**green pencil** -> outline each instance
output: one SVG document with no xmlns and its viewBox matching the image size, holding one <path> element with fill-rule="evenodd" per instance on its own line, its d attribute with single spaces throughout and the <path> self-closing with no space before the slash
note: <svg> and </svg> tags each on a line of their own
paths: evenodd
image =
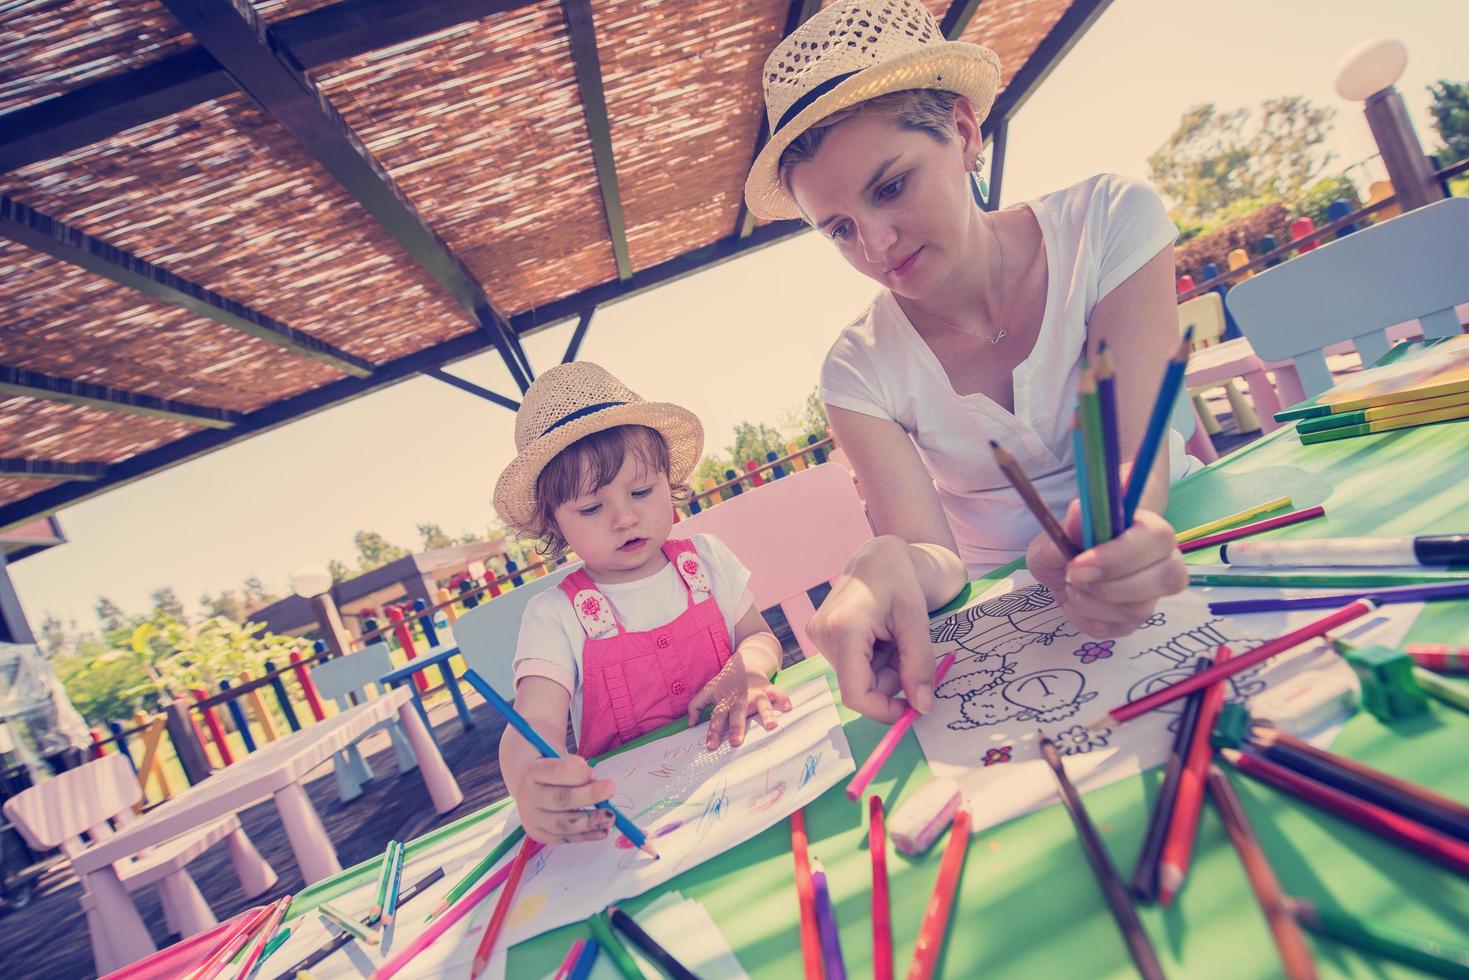
<svg viewBox="0 0 1469 980">
<path fill-rule="evenodd" d="M 1095 378 L 1091 368 L 1083 366 L 1079 388 L 1083 440 L 1086 457 L 1086 471 L 1083 475 L 1088 482 L 1095 540 L 1099 543 L 1111 540 L 1113 536 L 1111 517 L 1112 509 L 1105 472 L 1106 460 L 1100 405 Z"/>
<path fill-rule="evenodd" d="M 1469 712 L 1469 685 L 1442 677 L 1428 670 L 1415 666 L 1413 670 L 1413 677 L 1423 692 L 1462 711 Z"/>
<path fill-rule="evenodd" d="M 374 904 L 371 908 L 368 915 L 368 924 L 375 924 L 382 914 L 392 869 L 393 857 L 398 843 L 394 840 L 390 840 L 383 854 Z"/>
<path fill-rule="evenodd" d="M 646 980 L 645 976 L 639 968 L 635 961 L 616 935 L 604 913 L 599 913 L 590 917 L 587 921 L 595 937 L 625 980 Z"/>
<path fill-rule="evenodd" d="M 460 880 L 442 901 L 430 913 L 424 921 L 431 920 L 445 911 L 461 897 L 513 847 L 524 837 L 523 827 L 517 826 Z"/>
<path fill-rule="evenodd" d="M 1190 570 L 1188 583 L 1193 586 L 1301 588 L 1367 588 L 1460 581 L 1469 580 L 1469 572 L 1446 573 L 1442 572 L 1344 573 L 1326 572 L 1239 573 Z"/>
<path fill-rule="evenodd" d="M 1337 912 L 1321 910 L 1311 903 L 1300 899 L 1286 898 L 1286 904 L 1299 923 L 1312 932 L 1388 959 L 1403 963 L 1432 974 L 1448 977 L 1469 978 L 1469 950 L 1365 921 Z"/>
</svg>

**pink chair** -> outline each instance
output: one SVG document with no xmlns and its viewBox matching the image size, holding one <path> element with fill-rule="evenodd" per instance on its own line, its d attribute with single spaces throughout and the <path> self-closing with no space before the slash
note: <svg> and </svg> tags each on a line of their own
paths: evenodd
<svg viewBox="0 0 1469 980">
<path fill-rule="evenodd" d="M 2 810 L 33 850 L 42 852 L 57 848 L 73 861 L 90 846 L 81 839 L 84 832 L 94 845 L 135 818 L 134 805 L 142 799 L 142 791 L 127 761 L 119 754 L 112 754 L 49 779 L 7 800 Z M 187 864 L 220 840 L 225 840 L 240 883 L 248 897 L 263 893 L 273 886 L 278 878 L 232 815 L 115 865 L 120 881 L 128 892 L 156 884 L 169 931 L 186 938 L 214 927 L 218 921 L 186 869 Z M 110 924 L 102 919 L 92 895 L 84 891 L 81 902 L 86 915 L 99 974 L 120 965 L 111 953 L 108 936 Z"/>
<path fill-rule="evenodd" d="M 805 590 L 838 577 L 857 548 L 873 535 L 850 472 L 840 465 L 828 463 L 803 470 L 743 493 L 676 524 L 674 534 L 682 538 L 698 533 L 711 533 L 725 542 L 751 571 L 750 587 L 759 609 L 780 605 L 805 656 L 818 654 L 807 638 L 805 628 L 815 610 Z"/>
<path fill-rule="evenodd" d="M 1191 394 L 1223 385 L 1229 399 L 1238 431 L 1245 432 L 1260 429 L 1267 434 L 1280 426 L 1272 418 L 1281 406 L 1274 386 L 1266 375 L 1266 366 L 1243 337 L 1220 343 L 1226 325 L 1223 302 L 1217 293 L 1206 293 L 1178 305 L 1181 331 L 1193 327 L 1192 341 L 1196 346 L 1212 342 L 1212 346 L 1197 346 L 1190 356 L 1184 383 Z M 1246 401 L 1234 385 L 1234 379 L 1243 377 L 1249 388 L 1250 402 Z M 1206 425 L 1210 417 L 1200 414 Z M 1200 408 L 1200 402 L 1195 400 L 1196 409 Z"/>
</svg>

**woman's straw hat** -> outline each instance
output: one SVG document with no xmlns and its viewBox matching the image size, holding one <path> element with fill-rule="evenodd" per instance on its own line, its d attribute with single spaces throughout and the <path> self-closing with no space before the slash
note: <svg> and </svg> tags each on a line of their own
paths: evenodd
<svg viewBox="0 0 1469 980">
<path fill-rule="evenodd" d="M 762 219 L 801 218 L 799 210 L 779 180 L 778 161 L 788 145 L 807 129 L 833 113 L 887 93 L 915 89 L 948 90 L 969 99 L 979 120 L 986 118 L 999 86 L 1000 64 L 997 54 L 979 45 L 945 40 L 935 19 L 919 0 L 848 0 L 822 10 L 782 41 L 764 63 L 763 86 L 771 136 L 752 166 L 744 189 L 749 212 Z"/>
<path fill-rule="evenodd" d="M 600 366 L 579 360 L 547 369 L 529 388 L 516 415 L 515 434 L 517 456 L 502 473 L 496 485 L 493 504 L 500 517 L 514 529 L 524 532 L 541 533 L 534 525 L 536 482 L 543 468 L 562 450 L 592 433 L 622 425 L 642 425 L 658 431 L 668 444 L 671 482 L 685 482 L 702 455 L 703 425 L 690 411 L 671 404 L 647 402 Z"/>
</svg>

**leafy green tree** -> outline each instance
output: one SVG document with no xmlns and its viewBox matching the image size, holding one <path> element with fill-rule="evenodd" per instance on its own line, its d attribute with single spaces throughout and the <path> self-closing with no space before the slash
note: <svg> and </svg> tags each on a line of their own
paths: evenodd
<svg viewBox="0 0 1469 980">
<path fill-rule="evenodd" d="M 1324 168 L 1332 156 L 1320 148 L 1330 132 L 1333 109 L 1316 107 L 1300 95 L 1267 99 L 1257 110 L 1239 109 L 1222 113 L 1212 102 L 1187 109 L 1173 135 L 1149 157 L 1150 177 L 1165 197 L 1172 201 L 1179 218 L 1196 221 L 1214 216 L 1232 204 L 1248 198 L 1287 198 L 1309 184 Z"/>
<path fill-rule="evenodd" d="M 383 566 L 408 555 L 409 551 L 387 541 L 379 532 L 362 530 L 354 535 L 354 543 L 358 551 L 360 569 L 364 572 Z"/>
<path fill-rule="evenodd" d="M 444 532 L 441 526 L 435 523 L 419 523 L 417 528 L 421 541 L 421 550 L 426 551 L 452 547 L 457 543 L 453 537 Z"/>
<path fill-rule="evenodd" d="M 338 582 L 347 580 L 354 577 L 355 573 L 351 569 L 346 563 L 336 559 L 332 559 L 327 562 L 327 570 L 333 580 Z"/>
<path fill-rule="evenodd" d="M 1341 199 L 1346 201 L 1352 210 L 1360 208 L 1362 203 L 1356 184 L 1346 176 L 1325 177 L 1301 192 L 1290 205 L 1293 215 L 1310 217 L 1317 228 L 1329 223 L 1328 209 L 1335 200 Z"/>
<path fill-rule="evenodd" d="M 1469 83 L 1457 83 L 1441 79 L 1437 84 L 1428 87 L 1434 98 L 1429 110 L 1434 119 L 1435 128 L 1444 145 L 1436 151 L 1442 165 L 1447 165 L 1469 157 Z"/>
<path fill-rule="evenodd" d="M 244 580 L 242 584 L 245 604 L 251 609 L 258 609 L 277 601 L 280 597 L 269 590 L 258 576 L 253 574 Z"/>
<path fill-rule="evenodd" d="M 162 613 L 181 620 L 186 619 L 184 607 L 172 587 L 162 587 L 151 592 L 150 596 L 155 612 Z"/>
<path fill-rule="evenodd" d="M 97 618 L 101 623 L 104 630 L 112 630 L 120 628 L 126 621 L 127 617 L 123 610 L 107 597 L 99 596 L 96 602 L 95 610 Z"/>
<path fill-rule="evenodd" d="M 243 621 L 247 616 L 250 606 L 246 599 L 232 590 L 226 589 L 214 597 L 206 593 L 200 596 L 200 604 L 206 617 L 216 617 L 221 616 L 236 621 Z"/>
</svg>

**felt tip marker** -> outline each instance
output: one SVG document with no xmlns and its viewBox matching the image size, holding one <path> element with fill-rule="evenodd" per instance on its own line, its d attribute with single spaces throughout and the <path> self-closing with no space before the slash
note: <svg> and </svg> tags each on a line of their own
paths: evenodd
<svg viewBox="0 0 1469 980">
<path fill-rule="evenodd" d="M 1220 546 L 1220 560 L 1229 564 L 1243 566 L 1414 566 L 1453 565 L 1469 563 L 1469 534 L 1439 534 L 1413 537 L 1373 537 L 1263 541 L 1257 540 L 1231 542 Z"/>
</svg>

